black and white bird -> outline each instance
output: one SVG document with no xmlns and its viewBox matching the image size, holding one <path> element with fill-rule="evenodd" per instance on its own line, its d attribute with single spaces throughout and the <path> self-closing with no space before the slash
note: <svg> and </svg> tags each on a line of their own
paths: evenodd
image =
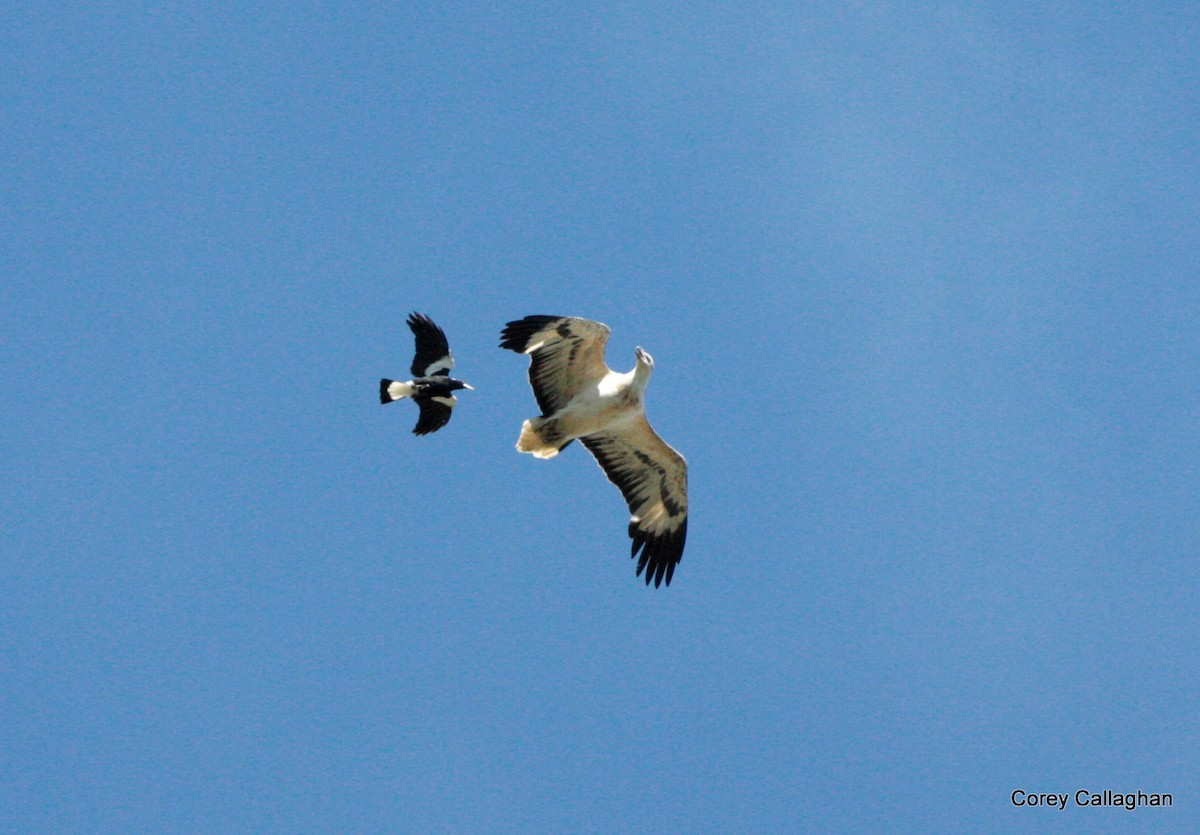
<svg viewBox="0 0 1200 835">
<path fill-rule="evenodd" d="M 425 315 L 413 312 L 406 321 L 415 336 L 416 352 L 410 371 L 415 377 L 406 383 L 384 378 L 380 382 L 380 401 L 385 404 L 407 397 L 412 398 L 419 408 L 419 419 L 413 430 L 414 435 L 426 435 L 439 429 L 449 421 L 457 399 L 451 392 L 460 389 L 474 389 L 468 383 L 447 376 L 454 363 L 444 331 Z"/>
<path fill-rule="evenodd" d="M 636 350 L 636 367 L 625 374 L 607 368 L 604 351 L 611 331 L 605 324 L 577 317 L 534 315 L 508 323 L 501 333 L 500 347 L 531 356 L 529 379 L 542 415 L 523 422 L 516 449 L 546 460 L 555 456 L 577 438 L 591 452 L 612 483 L 620 489 L 632 514 L 628 529 L 632 542 L 631 556 L 638 557 L 637 576 L 644 571 L 646 584 L 670 583 L 676 566 L 681 560 L 687 534 L 687 467 L 685 459 L 656 434 L 644 414 L 644 393 L 654 368 L 653 357 L 639 346 Z"/>
</svg>

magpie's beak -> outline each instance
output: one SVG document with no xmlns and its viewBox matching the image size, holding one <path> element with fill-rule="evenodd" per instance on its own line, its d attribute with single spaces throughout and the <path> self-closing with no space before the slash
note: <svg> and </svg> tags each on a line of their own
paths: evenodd
<svg viewBox="0 0 1200 835">
<path fill-rule="evenodd" d="M 468 384 L 464 382 L 463 384 L 464 388 L 471 390 L 475 390 L 475 388 L 469 384 Z"/>
</svg>

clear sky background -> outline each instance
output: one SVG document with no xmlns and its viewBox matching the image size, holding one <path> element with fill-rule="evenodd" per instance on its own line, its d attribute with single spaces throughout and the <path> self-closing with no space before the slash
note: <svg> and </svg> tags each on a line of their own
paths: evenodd
<svg viewBox="0 0 1200 835">
<path fill-rule="evenodd" d="M 0 344 L 3 572 L 0 601 L 0 830 L 33 832 L 274 831 L 979 831 L 1032 828 L 1172 831 L 1200 820 L 1200 396 L 1200 9 L 1188 3 L 433 3 L 9 3 L 0 14 Z M 627 371 L 642 344 L 658 363 L 647 397 L 651 422 L 690 461 L 690 541 L 671 588 L 648 589 L 633 575 L 622 499 L 578 444 L 551 462 L 513 451 L 521 420 L 537 413 L 522 358 L 495 347 L 504 322 L 532 313 L 584 315 L 610 324 L 609 364 Z M 412 404 L 379 405 L 377 379 L 408 375 L 411 309 L 444 326 L 469 391 L 442 432 L 414 439 Z M 1173 792 L 1174 811 L 1013 809 L 1009 794 L 1083 789 Z"/>
</svg>

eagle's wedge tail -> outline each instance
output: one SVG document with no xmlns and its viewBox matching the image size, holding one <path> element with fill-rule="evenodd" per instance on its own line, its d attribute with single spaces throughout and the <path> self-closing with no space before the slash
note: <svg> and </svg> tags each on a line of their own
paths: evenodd
<svg viewBox="0 0 1200 835">
<path fill-rule="evenodd" d="M 574 440 L 569 438 L 564 441 L 561 434 L 558 430 L 556 419 L 537 417 L 523 422 L 521 432 L 516 445 L 517 451 L 532 454 L 537 458 L 546 459 L 554 457 Z"/>
</svg>

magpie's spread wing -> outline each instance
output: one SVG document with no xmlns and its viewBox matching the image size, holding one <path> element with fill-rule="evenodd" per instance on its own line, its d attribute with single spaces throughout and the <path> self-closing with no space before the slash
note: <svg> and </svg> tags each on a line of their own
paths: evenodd
<svg viewBox="0 0 1200 835">
<path fill-rule="evenodd" d="M 440 374 L 444 375 L 453 367 L 454 363 L 444 331 L 427 316 L 414 312 L 409 315 L 407 322 L 415 337 L 416 351 L 410 372 L 416 377 L 428 377 Z"/>
<path fill-rule="evenodd" d="M 582 390 L 595 385 L 609 372 L 604 356 L 610 329 L 602 323 L 576 317 L 532 315 L 510 323 L 502 330 L 500 347 L 531 356 L 529 379 L 543 416 L 550 416 L 564 406 Z"/>
<path fill-rule="evenodd" d="M 414 399 L 419 408 L 418 421 L 412 433 L 419 436 L 434 432 L 448 423 L 457 400 L 453 395 L 446 396 L 420 397 Z"/>
<path fill-rule="evenodd" d="M 687 533 L 687 467 L 685 459 L 657 435 L 644 415 L 602 433 L 581 437 L 581 441 L 593 455 L 612 483 L 619 488 L 632 514 L 628 529 L 632 542 L 631 557 L 640 555 L 636 571 L 640 577 L 644 569 L 647 586 L 653 580 L 656 587 L 662 582 L 670 583 L 675 567 L 681 560 Z"/>
</svg>

